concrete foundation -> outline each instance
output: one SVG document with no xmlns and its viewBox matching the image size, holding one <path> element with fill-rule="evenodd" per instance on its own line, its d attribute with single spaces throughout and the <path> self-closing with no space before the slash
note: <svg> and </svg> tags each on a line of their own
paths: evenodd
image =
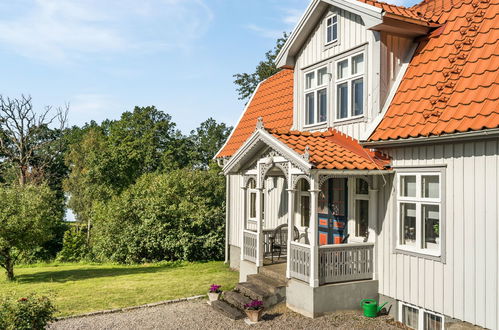
<svg viewBox="0 0 499 330">
<path fill-rule="evenodd" d="M 229 265 L 231 269 L 235 270 L 239 270 L 240 268 L 240 255 L 241 251 L 239 247 L 231 245 L 229 247 Z"/>
<path fill-rule="evenodd" d="M 378 280 L 368 280 L 324 285 L 314 288 L 310 287 L 308 283 L 294 279 L 290 279 L 288 283 L 286 294 L 287 307 L 294 311 L 311 318 L 319 317 L 325 314 L 341 310 L 349 310 L 360 309 L 360 301 L 367 298 L 372 299 L 378 299 Z"/>
<path fill-rule="evenodd" d="M 379 295 L 379 305 L 383 305 L 381 304 L 387 303 L 383 308 L 384 310 L 385 308 L 388 313 L 388 314 L 396 320 L 398 320 L 398 306 L 397 302 L 394 298 L 380 294 Z"/>
<path fill-rule="evenodd" d="M 240 261 L 239 278 L 239 282 L 247 282 L 247 276 L 251 275 L 259 273 L 258 272 L 258 268 L 255 263 L 250 262 L 245 260 L 241 260 L 243 261 Z"/>
</svg>

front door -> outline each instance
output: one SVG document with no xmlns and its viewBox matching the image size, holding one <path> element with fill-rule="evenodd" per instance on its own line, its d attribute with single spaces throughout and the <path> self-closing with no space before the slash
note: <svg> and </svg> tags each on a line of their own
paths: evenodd
<svg viewBox="0 0 499 330">
<path fill-rule="evenodd" d="M 343 240 L 347 232 L 347 195 L 347 178 L 332 178 L 325 182 L 321 190 L 319 198 L 319 215 L 318 213 L 319 222 L 318 226 L 319 230 L 319 245 L 332 244 L 340 244 Z"/>
</svg>

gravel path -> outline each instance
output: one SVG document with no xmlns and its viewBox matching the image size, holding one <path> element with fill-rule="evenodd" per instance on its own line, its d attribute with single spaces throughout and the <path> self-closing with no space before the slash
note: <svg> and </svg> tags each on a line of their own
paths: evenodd
<svg viewBox="0 0 499 330">
<path fill-rule="evenodd" d="M 123 312 L 62 320 L 52 324 L 48 329 L 187 329 L 191 330 L 198 329 L 297 329 L 400 329 L 391 323 L 386 315 L 373 319 L 368 319 L 362 316 L 360 311 L 353 311 L 339 312 L 315 319 L 308 318 L 287 309 L 284 304 L 277 305 L 265 312 L 262 322 L 249 327 L 243 320 L 233 321 L 217 313 L 207 304 L 205 299 L 194 300 Z"/>
</svg>

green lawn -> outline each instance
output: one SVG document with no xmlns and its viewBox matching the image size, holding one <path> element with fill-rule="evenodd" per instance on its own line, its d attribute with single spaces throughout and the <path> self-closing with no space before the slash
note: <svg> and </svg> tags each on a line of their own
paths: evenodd
<svg viewBox="0 0 499 330">
<path fill-rule="evenodd" d="M 0 277 L 0 296 L 11 296 L 20 297 L 32 292 L 49 296 L 55 304 L 59 311 L 58 316 L 77 314 L 93 311 L 139 305 L 159 301 L 191 296 L 206 293 L 210 284 L 214 283 L 222 285 L 224 290 L 231 290 L 237 282 L 238 274 L 229 270 L 223 262 L 185 263 L 139 265 L 135 266 L 125 266 L 109 264 L 52 264 L 29 266 L 20 266 L 15 268 L 16 282 L 7 282 L 4 277 Z"/>
</svg>

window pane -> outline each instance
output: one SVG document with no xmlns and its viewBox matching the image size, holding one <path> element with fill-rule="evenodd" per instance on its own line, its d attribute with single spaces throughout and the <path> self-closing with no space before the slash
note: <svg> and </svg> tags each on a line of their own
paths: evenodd
<svg viewBox="0 0 499 330">
<path fill-rule="evenodd" d="M 352 74 L 354 74 L 363 73 L 364 69 L 364 55 L 362 54 L 360 54 L 353 57 L 352 58 Z"/>
<path fill-rule="evenodd" d="M 304 195 L 302 195 L 300 199 L 300 205 L 301 223 L 302 227 L 309 227 L 310 217 L 310 196 Z"/>
<path fill-rule="evenodd" d="M 442 318 L 439 316 L 425 312 L 424 315 L 424 329 L 427 330 L 441 330 L 442 328 Z"/>
<path fill-rule="evenodd" d="M 256 187 L 256 181 L 254 179 L 250 179 L 249 182 L 248 186 L 249 186 L 250 189 L 255 189 Z"/>
<path fill-rule="evenodd" d="M 352 93 L 353 114 L 355 116 L 364 114 L 363 113 L 363 78 L 362 78 L 352 81 L 352 89 L 353 95 Z"/>
<path fill-rule="evenodd" d="M 369 204 L 368 200 L 356 200 L 356 211 L 355 215 L 356 219 L 356 236 L 359 237 L 365 237 L 367 236 L 368 228 L 368 220 Z"/>
<path fill-rule="evenodd" d="M 348 84 L 346 83 L 342 83 L 337 86 L 337 108 L 338 118 L 347 118 L 348 116 Z"/>
<path fill-rule="evenodd" d="M 439 205 L 428 205 L 422 204 L 422 216 L 424 229 L 424 233 L 423 248 L 430 249 L 439 249 L 439 236 L 440 231 L 439 224 Z"/>
<path fill-rule="evenodd" d="M 332 26 L 328 26 L 326 32 L 326 43 L 328 43 L 332 41 L 333 41 L 333 28 Z"/>
<path fill-rule="evenodd" d="M 256 194 L 255 192 L 251 192 L 250 195 L 250 208 L 249 217 L 253 219 L 256 218 Z"/>
<path fill-rule="evenodd" d="M 326 84 L 327 84 L 328 80 L 327 66 L 318 70 L 318 86 L 320 86 Z"/>
<path fill-rule="evenodd" d="M 307 74 L 306 75 L 306 89 L 310 89 L 310 88 L 314 87 L 315 73 L 316 72 L 311 72 Z"/>
<path fill-rule="evenodd" d="M 416 176 L 400 176 L 400 196 L 407 197 L 416 197 Z"/>
<path fill-rule="evenodd" d="M 315 122 L 315 109 L 314 92 L 306 94 L 306 124 L 314 124 Z"/>
<path fill-rule="evenodd" d="M 409 327 L 414 329 L 418 329 L 419 313 L 418 309 L 405 305 L 403 305 L 402 310 L 402 323 L 403 323 Z"/>
<path fill-rule="evenodd" d="M 335 14 L 332 18 L 332 23 L 337 23 L 337 17 Z"/>
<path fill-rule="evenodd" d="M 319 115 L 318 122 L 322 122 L 326 121 L 327 117 L 327 91 L 326 89 L 322 89 L 317 92 L 318 96 L 318 100 L 319 104 L 318 105 L 319 111 Z"/>
<path fill-rule="evenodd" d="M 439 176 L 435 175 L 423 175 L 422 178 L 422 196 L 425 198 L 439 198 Z"/>
<path fill-rule="evenodd" d="M 338 62 L 337 67 L 337 78 L 340 79 L 344 78 L 348 76 L 348 60 L 344 60 L 340 62 Z"/>
<path fill-rule="evenodd" d="M 365 180 L 361 179 L 357 179 L 356 182 L 356 194 L 367 195 L 368 193 L 369 188 L 368 184 Z"/>
<path fill-rule="evenodd" d="M 336 24 L 333 24 L 332 29 L 332 40 L 337 40 L 338 30 L 338 24 L 334 23 Z M 336 22 L 336 17 L 335 20 Z"/>
<path fill-rule="evenodd" d="M 411 203 L 401 203 L 400 206 L 401 233 L 401 244 L 415 246 L 416 242 L 416 205 Z"/>
</svg>

